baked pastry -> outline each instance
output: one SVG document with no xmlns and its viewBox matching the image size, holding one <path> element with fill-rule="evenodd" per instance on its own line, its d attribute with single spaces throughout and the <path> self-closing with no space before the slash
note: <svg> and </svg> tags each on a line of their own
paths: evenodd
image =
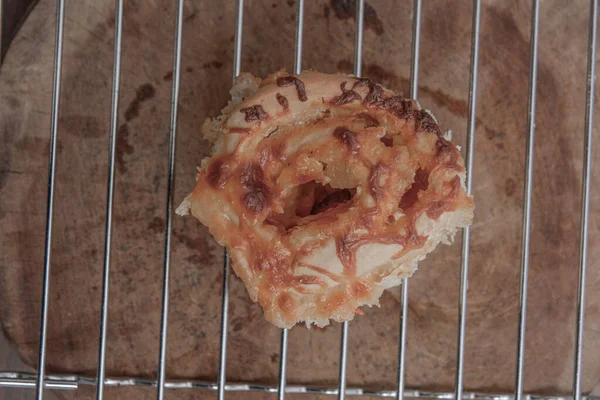
<svg viewBox="0 0 600 400">
<path fill-rule="evenodd" d="M 262 80 L 244 72 L 238 77 L 231 91 L 232 99 L 219 117 L 206 121 L 203 127 L 204 137 L 215 144 L 212 156 L 202 161 L 195 188 L 177 209 L 179 215 L 191 213 L 205 225 L 218 242 L 229 250 L 234 271 L 243 280 L 251 299 L 261 305 L 268 320 L 279 327 L 288 328 L 301 321 L 323 327 L 331 321 L 351 320 L 362 306 L 376 305 L 383 290 L 399 284 L 416 270 L 418 263 L 441 242 L 448 243 L 458 228 L 469 226 L 473 217 L 473 201 L 465 192 L 465 168 L 458 149 L 441 130 L 430 112 L 421 108 L 417 101 L 404 98 L 367 79 L 341 74 L 332 75 L 309 71 L 294 76 L 281 71 Z"/>
</svg>

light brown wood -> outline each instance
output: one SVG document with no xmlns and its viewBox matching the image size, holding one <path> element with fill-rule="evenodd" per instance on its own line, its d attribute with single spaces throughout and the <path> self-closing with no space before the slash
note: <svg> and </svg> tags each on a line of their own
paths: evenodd
<svg viewBox="0 0 600 400">
<path fill-rule="evenodd" d="M 511 392 L 514 386 L 528 81 L 530 1 L 516 2 L 487 1 L 482 12 L 480 70 L 475 147 L 474 190 L 476 213 L 472 237 L 465 362 L 466 389 Z M 174 1 L 125 1 L 124 33 L 107 354 L 107 374 L 155 377 L 158 351 L 174 24 Z M 96 373 L 103 253 L 114 18 L 113 1 L 67 1 L 59 133 L 47 360 L 49 371 L 88 374 Z M 524 384 L 527 391 L 569 393 L 572 382 L 583 142 L 588 1 L 542 3 L 529 293 Z M 30 366 L 37 361 L 46 197 L 54 34 L 54 1 L 41 0 L 13 42 L 0 72 L 0 321 L 9 340 Z M 170 378 L 215 379 L 218 367 L 222 250 L 195 219 L 176 217 L 174 221 L 167 371 Z M 179 202 L 194 184 L 195 167 L 210 149 L 199 134 L 204 117 L 216 115 L 226 102 L 231 81 L 234 13 L 234 2 L 187 1 L 185 14 L 175 199 Z M 460 239 L 452 246 L 437 249 L 411 278 L 407 358 L 407 387 L 452 390 L 455 372 Z M 471 18 L 471 2 L 424 1 L 418 99 L 432 110 L 443 128 L 453 130 L 455 142 L 464 145 L 467 111 Z M 275 383 L 277 379 L 280 331 L 264 321 L 260 308 L 251 303 L 240 280 L 231 278 L 227 379 Z M 400 303 L 397 288 L 382 296 L 381 308 L 368 309 L 351 324 L 348 385 L 395 387 Z M 364 44 L 364 75 L 401 92 L 408 93 L 411 37 L 411 1 L 369 1 Z M 295 4 L 291 2 L 248 0 L 244 20 L 243 69 L 262 76 L 282 67 L 292 68 Z M 303 67 L 329 72 L 352 70 L 354 30 L 350 1 L 307 1 Z M 323 329 L 294 328 L 290 331 L 288 377 L 292 383 L 337 384 L 339 324 Z M 600 173 L 596 161 L 592 181 L 583 387 L 588 392 L 600 378 Z M 214 398 L 214 392 L 169 391 L 170 398 Z M 148 390 L 112 389 L 118 398 L 148 398 Z M 87 388 L 64 398 L 89 398 L 94 390 Z"/>
</svg>

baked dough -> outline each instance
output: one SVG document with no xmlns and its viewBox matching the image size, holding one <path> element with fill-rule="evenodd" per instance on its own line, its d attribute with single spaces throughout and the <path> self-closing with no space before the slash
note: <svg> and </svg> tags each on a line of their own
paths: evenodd
<svg viewBox="0 0 600 400">
<path fill-rule="evenodd" d="M 341 74 L 327 74 L 309 71 L 294 76 L 281 71 L 262 80 L 245 73 L 240 75 L 231 91 L 232 99 L 219 117 L 206 121 L 203 127 L 204 137 L 215 144 L 212 156 L 202 161 L 194 190 L 176 210 L 181 215 L 191 213 L 202 222 L 221 245 L 226 246 L 231 256 L 233 269 L 243 281 L 252 300 L 260 304 L 268 321 L 282 328 L 290 328 L 300 321 L 325 327 L 330 320 L 343 321 L 352 319 L 361 306 L 377 305 L 383 290 L 397 285 L 416 270 L 418 263 L 441 242 L 448 244 L 458 228 L 469 226 L 473 217 L 473 201 L 465 192 L 465 168 L 458 149 L 440 129 L 433 115 L 414 100 L 406 99 L 367 79 Z"/>
</svg>

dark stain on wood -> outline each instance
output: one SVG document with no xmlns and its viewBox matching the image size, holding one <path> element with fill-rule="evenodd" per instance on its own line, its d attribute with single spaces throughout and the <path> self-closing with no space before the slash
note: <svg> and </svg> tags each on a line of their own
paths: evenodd
<svg viewBox="0 0 600 400">
<path fill-rule="evenodd" d="M 74 115 L 70 116 L 64 116 L 60 118 L 60 123 L 63 128 L 64 126 L 65 131 L 73 135 L 83 137 L 102 137 L 107 133 L 101 126 L 97 117 L 85 115 Z"/>
<path fill-rule="evenodd" d="M 217 60 L 212 60 L 214 61 L 204 63 L 202 66 L 204 68 L 211 68 L 220 69 L 223 67 L 223 63 Z"/>
<path fill-rule="evenodd" d="M 508 197 L 510 197 L 514 195 L 516 191 L 517 186 L 516 181 L 512 178 L 510 177 L 506 179 L 505 184 L 505 192 Z"/>
<path fill-rule="evenodd" d="M 141 104 L 150 99 L 154 97 L 155 93 L 154 87 L 151 84 L 147 83 L 142 85 L 137 89 L 135 98 L 129 105 L 125 113 L 125 120 L 130 121 L 134 118 L 138 116 Z"/>
<path fill-rule="evenodd" d="M 159 217 L 154 217 L 150 222 L 148 225 L 148 229 L 155 233 L 164 233 L 165 231 L 165 221 L 163 218 Z"/>
<path fill-rule="evenodd" d="M 211 260 L 210 249 L 207 239 L 203 237 L 194 238 L 189 236 L 184 232 L 178 230 L 174 230 L 173 233 L 174 238 L 176 238 L 178 243 L 184 244 L 188 249 L 193 250 L 194 254 L 200 258 L 195 258 L 194 260 L 202 264 L 210 263 Z"/>
<path fill-rule="evenodd" d="M 127 124 L 122 124 L 119 128 L 117 134 L 116 158 L 117 162 L 118 171 L 121 173 L 125 173 L 127 170 L 125 160 L 125 154 L 132 154 L 134 150 L 133 146 L 129 142 L 129 136 L 130 132 Z"/>
<path fill-rule="evenodd" d="M 330 4 L 337 18 L 342 20 L 349 19 L 354 19 L 356 15 L 356 0 L 331 0 Z M 375 10 L 369 3 L 365 3 L 364 16 L 364 21 L 366 28 L 371 30 L 378 35 L 382 35 L 384 31 L 383 23 L 377 14 Z"/>
</svg>

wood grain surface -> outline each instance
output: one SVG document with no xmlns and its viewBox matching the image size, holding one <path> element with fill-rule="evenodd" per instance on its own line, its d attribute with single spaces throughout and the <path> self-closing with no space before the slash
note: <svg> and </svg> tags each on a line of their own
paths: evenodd
<svg viewBox="0 0 600 400">
<path fill-rule="evenodd" d="M 482 11 L 480 67 L 475 148 L 474 189 L 476 215 L 472 235 L 465 360 L 465 385 L 468 390 L 512 392 L 514 383 L 518 305 L 529 57 L 530 2 L 486 0 Z M 157 369 L 164 239 L 175 2 L 164 0 L 127 0 L 124 8 L 122 69 L 108 326 L 107 375 L 155 377 Z M 67 1 L 56 178 L 47 367 L 50 372 L 95 375 L 97 367 L 113 52 L 114 0 Z M 541 14 L 531 249 L 524 385 L 527 392 L 569 393 L 572 381 L 583 147 L 588 1 L 542 1 Z M 37 359 L 47 184 L 55 12 L 55 0 L 41 0 L 13 41 L 0 72 L 0 320 L 4 334 L 27 365 L 35 366 Z M 222 250 L 195 219 L 178 217 L 174 219 L 167 363 L 168 378 L 217 379 L 221 306 Z M 181 92 L 179 107 L 175 200 L 179 202 L 194 185 L 195 167 L 211 150 L 199 133 L 204 118 L 216 115 L 227 100 L 231 81 L 235 3 L 192 0 L 185 3 Z M 455 374 L 460 247 L 460 234 L 453 246 L 442 246 L 426 259 L 410 282 L 409 322 L 407 345 L 407 387 L 434 390 L 452 390 Z M 472 7 L 469 1 L 433 0 L 424 2 L 418 100 L 435 114 L 443 129 L 452 129 L 455 143 L 465 145 Z M 278 375 L 280 331 L 265 321 L 259 306 L 250 302 L 241 281 L 231 276 L 227 379 L 275 383 Z M 367 309 L 350 324 L 348 384 L 391 388 L 395 386 L 399 321 L 398 288 L 383 295 L 380 308 Z M 409 88 L 412 1 L 371 0 L 367 3 L 363 74 L 406 95 Z M 246 0 L 242 69 L 263 76 L 282 67 L 292 68 L 295 9 L 294 1 Z M 353 5 L 349 0 L 312 0 L 307 2 L 303 66 L 327 72 L 352 71 L 354 30 Z M 337 384 L 340 326 L 335 324 L 323 329 L 292 328 L 289 339 L 288 378 L 290 383 Z M 600 161 L 593 166 L 582 388 L 589 392 L 600 376 Z M 109 389 L 108 398 L 142 399 L 155 395 L 148 389 Z M 188 390 L 168 392 L 169 398 L 216 398 L 214 393 Z M 58 394 L 66 399 L 91 399 L 92 387 Z M 228 398 L 273 398 L 262 394 L 231 394 Z"/>
</svg>

